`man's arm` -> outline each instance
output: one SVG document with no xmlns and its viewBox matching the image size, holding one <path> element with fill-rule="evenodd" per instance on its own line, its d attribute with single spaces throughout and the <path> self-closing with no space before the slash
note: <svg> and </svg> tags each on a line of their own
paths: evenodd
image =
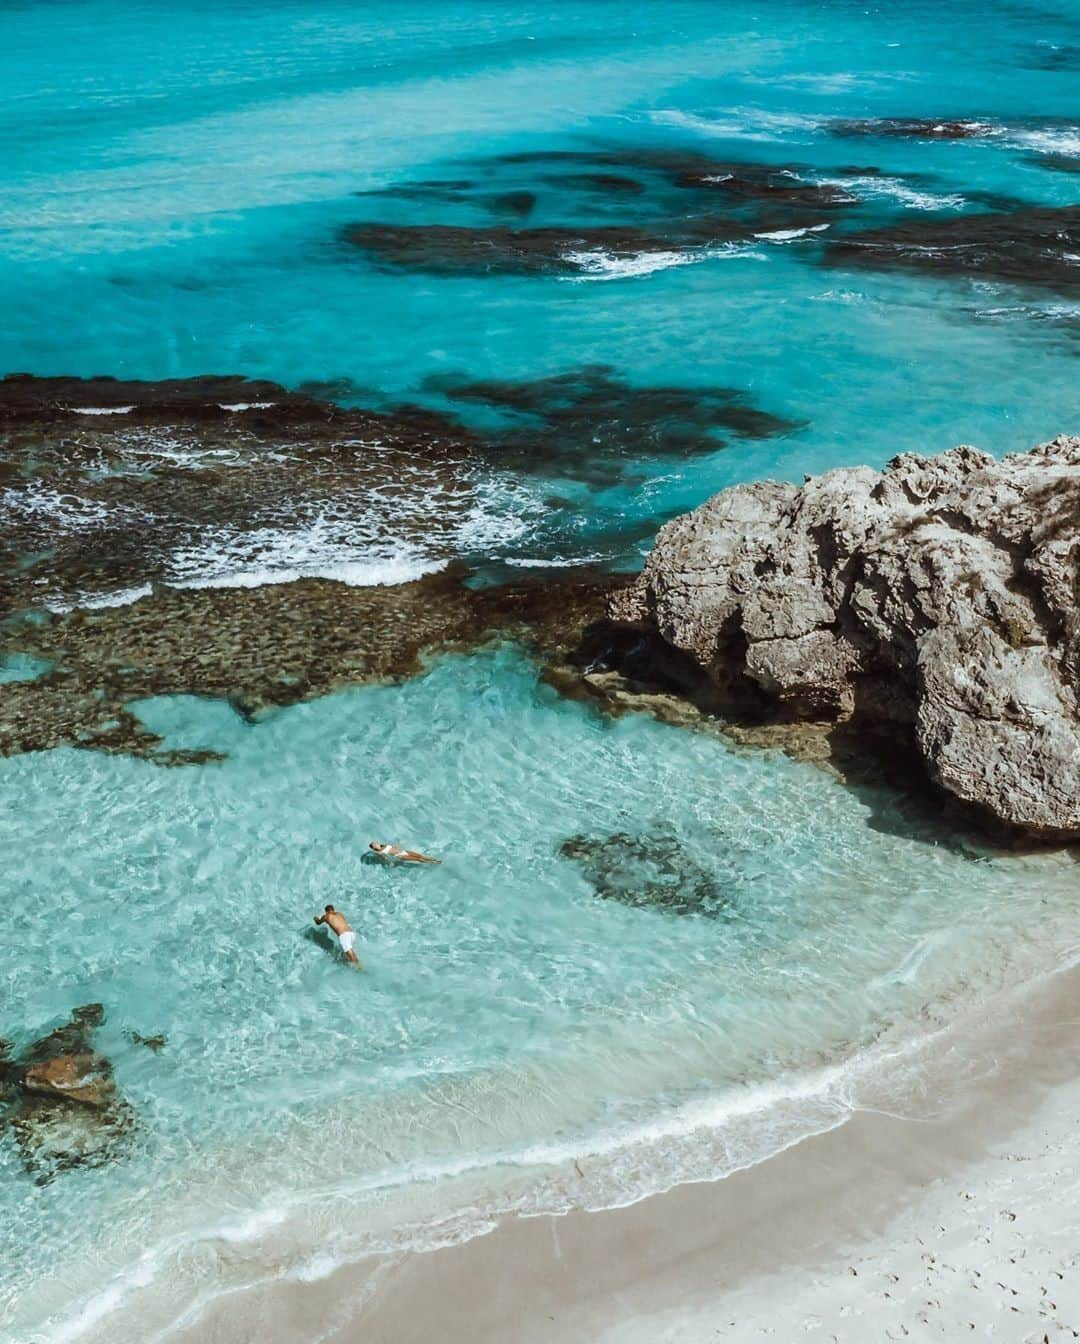
<svg viewBox="0 0 1080 1344">
<path fill-rule="evenodd" d="M 313 917 L 315 925 L 319 926 L 327 922 L 325 915 L 317 915 Z"/>
</svg>

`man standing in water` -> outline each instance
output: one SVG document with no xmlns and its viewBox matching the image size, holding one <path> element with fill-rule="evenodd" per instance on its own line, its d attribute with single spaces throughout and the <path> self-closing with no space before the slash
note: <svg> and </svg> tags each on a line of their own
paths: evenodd
<svg viewBox="0 0 1080 1344">
<path fill-rule="evenodd" d="M 361 965 L 354 951 L 356 936 L 345 917 L 331 904 L 327 904 L 323 915 L 314 916 L 314 922 L 317 926 L 326 925 L 337 935 L 343 952 L 347 960 L 361 970 Z"/>
</svg>

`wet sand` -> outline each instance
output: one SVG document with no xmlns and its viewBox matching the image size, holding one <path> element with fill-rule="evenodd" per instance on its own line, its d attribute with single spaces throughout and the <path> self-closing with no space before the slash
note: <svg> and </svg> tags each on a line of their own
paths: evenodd
<svg viewBox="0 0 1080 1344">
<path fill-rule="evenodd" d="M 993 1339 L 1040 1342 L 1080 1338 L 1080 1179 L 1075 1160 L 1080 1134 L 1080 973 L 1075 967 L 1004 1003 L 996 1021 L 964 1026 L 934 1047 L 925 1081 L 932 1117 L 917 1119 L 860 1109 L 846 1124 L 721 1181 L 685 1186 L 618 1210 L 506 1220 L 492 1232 L 465 1243 L 345 1266 L 315 1283 L 280 1282 L 217 1302 L 209 1315 L 169 1338 L 189 1344 L 260 1339 L 265 1344 L 409 1344 L 435 1340 L 450 1344 L 566 1344 L 695 1344 L 699 1341 L 814 1338 L 832 1341 Z"/>
</svg>

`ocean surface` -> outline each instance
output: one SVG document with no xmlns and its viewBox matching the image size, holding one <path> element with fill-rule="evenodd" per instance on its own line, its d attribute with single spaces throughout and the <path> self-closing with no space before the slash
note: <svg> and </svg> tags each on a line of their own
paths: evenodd
<svg viewBox="0 0 1080 1344">
<path fill-rule="evenodd" d="M 1000 454 L 1079 425 L 1080 249 L 1074 245 L 1080 162 L 1080 4 L 725 3 L 194 3 L 24 2 L 0 8 L 0 371 L 148 379 L 243 373 L 383 412 L 418 405 L 458 419 L 500 445 L 452 533 L 359 497 L 322 516 L 307 509 L 239 539 L 210 531 L 176 551 L 169 578 L 221 586 L 321 574 L 361 585 L 413 577 L 461 555 L 485 581 L 579 564 L 636 569 L 659 523 L 737 480 L 801 475 L 969 442 Z M 941 1025 L 1077 955 L 1076 865 L 1052 857 L 984 854 L 883 792 L 849 789 L 814 767 L 636 715 L 611 722 L 554 695 L 524 652 L 509 645 L 437 661 L 403 686 L 354 689 L 245 723 L 226 703 L 174 696 L 134 707 L 169 746 L 219 749 L 225 761 L 168 770 L 139 759 L 63 749 L 0 760 L 0 1034 L 21 1048 L 93 1001 L 107 1010 L 97 1039 L 138 1122 L 123 1160 L 36 1181 L 0 1134 L 0 1327 L 12 1341 L 164 1341 L 222 1294 L 279 1276 L 318 1280 L 347 1258 L 477 1234 L 503 1213 L 617 1205 L 686 1180 L 716 1178 L 842 1121 L 870 1095 L 920 1107 L 918 1048 Z M 330 900 L 351 917 L 365 971 L 356 975 L 314 938 L 310 917 Z M 46 489 L 30 498 L 46 527 L 104 526 L 84 500 Z M 364 859 L 373 836 L 443 855 L 437 869 L 387 870 Z M 42 671 L 25 658 L 0 668 L 0 683 Z M 130 601 L 105 586 L 71 600 Z M 156 1053 L 131 1036 L 167 1036 Z"/>
</svg>

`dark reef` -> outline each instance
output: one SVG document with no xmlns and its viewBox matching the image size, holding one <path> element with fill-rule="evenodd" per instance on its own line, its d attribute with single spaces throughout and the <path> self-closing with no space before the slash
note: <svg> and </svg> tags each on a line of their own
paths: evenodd
<svg viewBox="0 0 1080 1344">
<path fill-rule="evenodd" d="M 619 378 L 611 365 L 590 365 L 549 377 L 525 381 L 474 380 L 457 373 L 429 377 L 423 387 L 455 403 L 477 405 L 504 415 L 504 428 L 486 430 L 485 438 L 501 464 L 526 472 L 553 468 L 602 487 L 624 478 L 628 463 L 659 458 L 682 460 L 715 451 L 725 443 L 722 433 L 743 439 L 765 439 L 794 431 L 798 423 L 754 407 L 742 391 L 728 388 L 651 385 L 636 387 Z"/>
<path fill-rule="evenodd" d="M 716 159 L 694 152 L 626 147 L 524 152 L 470 162 L 470 179 L 402 184 L 363 196 L 435 200 L 449 208 L 522 218 L 543 212 L 549 219 L 524 229 L 466 219 L 431 222 L 368 220 L 347 227 L 343 239 L 381 265 L 446 275 L 495 274 L 575 276 L 582 273 L 589 253 L 620 257 L 652 251 L 690 251 L 751 240 L 757 233 L 817 226 L 858 203 L 858 195 L 842 185 L 805 180 L 798 167 Z"/>
<path fill-rule="evenodd" d="M 216 565 L 231 573 L 287 568 L 291 537 L 312 536 L 320 556 L 347 562 L 355 555 L 393 555 L 410 546 L 432 565 L 467 555 L 468 522 L 481 507 L 480 493 L 500 472 L 549 473 L 599 486 L 632 479 L 645 460 L 717 451 L 730 438 L 764 437 L 789 431 L 793 423 L 756 407 L 735 388 L 632 387 L 605 366 L 590 366 L 542 379 L 520 382 L 477 381 L 460 374 L 430 380 L 424 392 L 449 407 L 484 410 L 489 426 L 481 433 L 457 415 L 412 405 L 372 410 L 342 408 L 313 394 L 363 395 L 363 390 L 339 385 L 295 393 L 271 383 L 212 377 L 161 383 L 15 377 L 0 380 L 0 502 L 4 542 L 0 550 L 0 610 L 84 604 L 89 597 L 214 576 Z M 614 518 L 608 535 L 592 537 L 618 553 L 652 529 Z"/>
<path fill-rule="evenodd" d="M 834 135 L 845 137 L 872 137 L 929 140 L 962 140 L 983 138 L 996 133 L 998 128 L 993 123 L 967 118 L 938 119 L 926 118 L 871 118 L 836 120 L 830 123 L 829 128 Z"/>
<path fill-rule="evenodd" d="M 943 275 L 967 275 L 1065 291 L 1080 289 L 1080 267 L 1074 258 L 1080 253 L 1080 206 L 1019 209 L 1006 213 L 972 214 L 943 218 L 933 216 L 828 239 L 823 254 L 826 264 L 880 269 L 896 268 Z"/>
</svg>

